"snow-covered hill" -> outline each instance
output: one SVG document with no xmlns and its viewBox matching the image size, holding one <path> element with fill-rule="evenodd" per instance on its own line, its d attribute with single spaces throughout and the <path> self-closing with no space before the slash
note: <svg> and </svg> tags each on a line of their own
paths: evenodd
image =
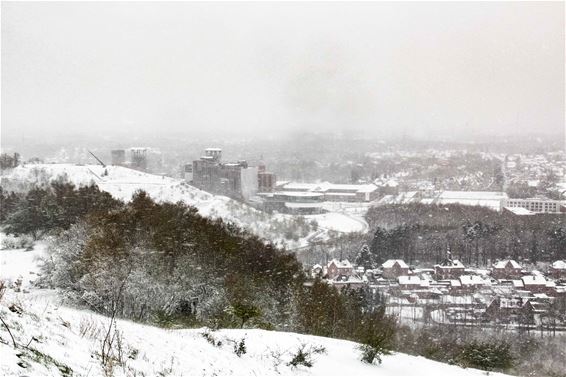
<svg viewBox="0 0 566 377">
<path fill-rule="evenodd" d="M 306 216 L 307 221 L 317 220 L 321 229 L 308 229 L 300 230 L 300 236 L 293 241 L 287 237 L 289 230 L 296 227 L 297 217 L 280 214 L 270 215 L 224 196 L 214 195 L 198 189 L 179 179 L 149 174 L 119 166 L 82 165 L 64 164 L 27 164 L 5 172 L 2 176 L 2 186 L 8 190 L 24 191 L 34 184 L 43 185 L 57 179 L 63 179 L 79 185 L 97 184 L 100 189 L 108 192 L 116 198 L 126 201 L 130 200 L 134 192 L 143 188 L 154 200 L 175 202 L 180 201 L 196 207 L 203 216 L 219 217 L 248 229 L 258 235 L 292 249 L 306 245 L 308 240 L 316 234 L 318 238 L 326 236 L 328 230 L 343 232 L 351 232 L 366 231 L 367 225 L 361 216 L 356 217 L 348 214 L 333 212 L 321 215 Z"/>
<path fill-rule="evenodd" d="M 112 367 L 114 376 L 207 376 L 230 375 L 250 376 L 285 375 L 327 375 L 356 376 L 361 375 L 398 376 L 482 376 L 485 372 L 462 368 L 399 353 L 384 357 L 382 365 L 369 365 L 361 362 L 356 343 L 341 340 L 296 334 L 251 329 L 210 331 L 206 329 L 186 329 L 170 330 L 143 325 L 123 320 L 117 320 L 114 346 L 118 343 L 122 362 L 115 362 Z M 21 277 L 20 293 L 9 287 L 0 303 L 0 315 L 10 329 L 19 348 L 14 348 L 11 337 L 4 326 L 0 326 L 0 376 L 102 376 L 105 372 L 101 364 L 102 342 L 107 332 L 110 319 L 99 315 L 62 306 L 54 291 L 35 289 L 32 282 L 39 275 L 35 257 L 44 251 L 41 242 L 33 251 L 15 250 L 0 250 L 0 280 L 5 280 L 10 286 Z M 312 368 L 303 365 L 293 366 L 289 363 L 301 348 L 311 354 Z M 244 339 L 246 352 L 238 356 L 233 349 Z"/>
</svg>

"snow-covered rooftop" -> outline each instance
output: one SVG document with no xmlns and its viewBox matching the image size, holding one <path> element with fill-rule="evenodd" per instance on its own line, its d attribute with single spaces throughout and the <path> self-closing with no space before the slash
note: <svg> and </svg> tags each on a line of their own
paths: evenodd
<svg viewBox="0 0 566 377">
<path fill-rule="evenodd" d="M 523 283 L 525 286 L 532 285 L 546 285 L 546 280 L 544 276 L 540 275 L 530 275 L 526 276 L 523 276 L 521 279 Z"/>
<path fill-rule="evenodd" d="M 325 193 L 335 191 L 346 193 L 362 193 L 373 192 L 379 188 L 374 184 L 334 184 L 329 182 L 313 183 L 285 182 L 278 183 L 277 187 L 281 190 L 298 191 L 305 191 Z"/>
<path fill-rule="evenodd" d="M 516 215 L 533 215 L 536 213 L 522 207 L 504 207 L 504 209 Z"/>
<path fill-rule="evenodd" d="M 508 197 L 506 193 L 502 192 L 475 191 L 442 191 L 438 196 L 438 198 L 443 199 L 453 199 L 476 200 L 498 200 L 507 199 Z"/>
<path fill-rule="evenodd" d="M 423 280 L 421 279 L 417 276 L 409 276 L 405 275 L 403 276 L 399 276 L 398 279 L 398 283 L 404 285 L 417 285 L 421 287 L 429 287 L 430 283 L 428 280 Z"/>
<path fill-rule="evenodd" d="M 460 280 L 454 279 L 450 279 L 449 281 L 451 286 L 454 287 L 461 287 L 461 283 Z"/>
<path fill-rule="evenodd" d="M 502 260 L 504 261 L 499 261 L 495 263 L 493 267 L 497 269 L 502 269 L 506 267 L 509 263 L 511 264 L 512 268 L 516 269 L 520 269 L 522 267 L 514 260 Z"/>
<path fill-rule="evenodd" d="M 338 268 L 353 268 L 352 264 L 347 260 L 343 260 L 333 259 L 328 263 L 328 267 L 329 266 L 334 263 Z"/>
<path fill-rule="evenodd" d="M 293 191 L 278 191 L 273 194 L 276 196 L 282 196 L 306 198 L 322 198 L 324 194 L 313 192 Z"/>
<path fill-rule="evenodd" d="M 402 268 L 407 268 L 409 267 L 403 260 L 399 259 L 390 259 L 383 263 L 382 266 L 384 268 L 392 268 L 396 263 Z"/>
<path fill-rule="evenodd" d="M 455 260 L 449 261 L 446 263 L 439 265 L 435 265 L 439 267 L 440 267 L 444 269 L 457 268 L 465 268 L 465 267 L 461 261 L 456 259 Z"/>
<path fill-rule="evenodd" d="M 503 297 L 499 299 L 499 304 L 500 308 L 521 308 L 527 301 L 523 299 L 519 298 L 505 298 Z"/>
<path fill-rule="evenodd" d="M 482 278 L 480 276 L 474 275 L 461 275 L 459 279 L 462 285 L 486 285 L 486 281 Z"/>
<path fill-rule="evenodd" d="M 285 205 L 285 207 L 293 209 L 308 208 L 320 208 L 322 205 L 322 203 L 300 203 L 290 202 L 286 202 Z"/>
</svg>

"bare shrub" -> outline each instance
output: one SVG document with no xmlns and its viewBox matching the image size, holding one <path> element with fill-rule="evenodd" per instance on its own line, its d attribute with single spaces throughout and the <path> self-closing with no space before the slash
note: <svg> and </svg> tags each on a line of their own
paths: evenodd
<svg viewBox="0 0 566 377">
<path fill-rule="evenodd" d="M 326 354 L 326 349 L 322 346 L 311 346 L 307 348 L 306 344 L 301 344 L 299 348 L 297 349 L 296 353 L 292 354 L 292 357 L 290 361 L 287 365 L 297 368 L 300 364 L 306 367 L 312 367 L 314 363 L 313 355 L 320 354 Z"/>
</svg>

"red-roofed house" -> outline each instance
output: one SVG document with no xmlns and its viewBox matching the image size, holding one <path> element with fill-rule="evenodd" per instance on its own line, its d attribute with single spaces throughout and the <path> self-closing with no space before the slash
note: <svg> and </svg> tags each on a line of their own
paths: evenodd
<svg viewBox="0 0 566 377">
<path fill-rule="evenodd" d="M 509 323 L 532 324 L 534 323 L 534 310 L 533 306 L 528 299 L 525 299 L 521 297 L 511 298 L 498 297 L 491 302 L 486 309 L 485 315 L 488 320 L 503 323 Z"/>
<path fill-rule="evenodd" d="M 549 275 L 556 279 L 566 279 L 566 261 L 562 260 L 558 260 L 553 263 L 552 264 L 549 268 Z"/>
<path fill-rule="evenodd" d="M 522 275 L 522 268 L 516 261 L 512 260 L 503 260 L 505 261 L 500 261 L 494 264 L 492 270 L 492 276 L 496 279 L 519 279 Z"/>
<path fill-rule="evenodd" d="M 333 259 L 328 263 L 327 268 L 327 275 L 328 279 L 333 279 L 340 275 L 349 276 L 353 275 L 353 267 L 348 260 L 343 260 Z"/>
<path fill-rule="evenodd" d="M 382 276 L 387 279 L 397 279 L 399 276 L 408 275 L 409 267 L 404 261 L 399 259 L 395 260 L 391 258 L 382 264 L 382 269 L 383 271 Z"/>
<path fill-rule="evenodd" d="M 439 280 L 454 279 L 458 279 L 460 276 L 465 274 L 465 268 L 463 264 L 458 260 L 449 260 L 444 263 L 439 265 L 435 265 L 435 274 L 437 279 Z"/>
</svg>

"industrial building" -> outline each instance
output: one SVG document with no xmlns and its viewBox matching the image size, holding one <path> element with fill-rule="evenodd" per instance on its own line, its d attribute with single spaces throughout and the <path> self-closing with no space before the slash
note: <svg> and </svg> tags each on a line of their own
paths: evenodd
<svg viewBox="0 0 566 377">
<path fill-rule="evenodd" d="M 475 191 L 442 191 L 432 196 L 430 204 L 457 204 L 475 206 L 484 206 L 500 212 L 505 205 L 508 198 L 507 194 L 503 192 Z"/>
<path fill-rule="evenodd" d="M 193 181 L 193 164 L 191 163 L 189 164 L 185 164 L 183 168 L 183 177 L 185 181 L 190 183 L 191 182 Z"/>
<path fill-rule="evenodd" d="M 258 192 L 259 180 L 258 167 L 253 167 L 243 160 L 235 162 L 222 162 L 222 150 L 219 148 L 207 148 L 204 155 L 198 160 L 193 161 L 192 165 L 192 169 L 185 167 L 185 179 L 190 178 L 193 186 L 215 194 L 225 195 L 234 198 L 247 200 Z"/>
<path fill-rule="evenodd" d="M 348 202 L 369 202 L 378 199 L 379 195 L 379 187 L 373 183 L 367 184 L 335 184 L 327 182 L 317 183 L 305 183 L 283 182 L 278 182 L 275 190 L 287 193 L 292 192 L 305 192 L 323 194 L 323 201 Z"/>
<path fill-rule="evenodd" d="M 265 172 L 259 171 L 258 174 L 258 191 L 261 192 L 272 192 L 274 189 L 276 185 L 276 175 L 273 173 L 269 172 Z"/>
<path fill-rule="evenodd" d="M 143 171 L 147 171 L 147 156 L 148 148 L 130 148 L 130 167 L 134 169 Z"/>
<path fill-rule="evenodd" d="M 162 154 L 159 150 L 147 147 L 135 147 L 127 149 L 119 149 L 111 150 L 111 157 L 112 165 L 119 166 L 125 166 L 137 170 L 155 173 L 161 173 L 163 162 Z"/>
<path fill-rule="evenodd" d="M 558 200 L 552 200 L 545 198 L 529 198 L 525 199 L 508 199 L 504 207 L 511 208 L 521 208 L 526 210 L 532 213 L 559 213 L 566 212 L 566 203 L 562 201 Z"/>
<path fill-rule="evenodd" d="M 498 211 L 506 210 L 506 212 L 516 215 L 530 215 L 538 213 L 566 213 L 566 202 L 558 200 L 552 200 L 545 198 L 537 198 L 519 199 L 509 198 L 507 194 L 503 192 L 471 191 L 413 191 L 400 193 L 396 196 L 392 195 L 385 195 L 378 203 L 378 205 L 419 203 L 426 204 L 457 204 L 475 206 L 483 206 Z"/>
<path fill-rule="evenodd" d="M 258 192 L 272 192 L 276 185 L 276 175 L 273 173 L 267 171 L 266 166 L 262 158 L 258 165 Z"/>
<path fill-rule="evenodd" d="M 277 192 L 257 194 L 263 198 L 263 208 L 268 211 L 276 211 L 282 213 L 300 214 L 301 215 L 316 214 L 324 212 L 322 205 L 324 198 L 324 194 L 311 192 L 288 192 L 277 191 Z"/>
<path fill-rule="evenodd" d="M 385 195 L 378 203 L 378 205 L 393 204 L 407 204 L 411 203 L 432 204 L 442 205 L 451 204 L 457 204 L 471 206 L 480 206 L 489 208 L 497 211 L 501 211 L 505 205 L 508 199 L 507 193 L 501 192 L 473 191 L 440 191 L 425 190 L 419 191 L 403 192 L 397 195 Z"/>
<path fill-rule="evenodd" d="M 266 190 L 257 194 L 264 199 L 263 206 L 265 210 L 278 212 L 304 215 L 309 214 L 316 214 L 325 212 L 323 208 L 323 202 L 369 202 L 377 199 L 379 195 L 378 186 L 371 184 L 353 185 L 355 184 L 333 184 L 328 182 L 318 183 L 295 183 L 283 181 L 285 182 L 278 182 L 272 190 Z"/>
<path fill-rule="evenodd" d="M 112 150 L 111 153 L 111 157 L 112 165 L 119 166 L 125 166 L 126 164 L 126 154 L 124 149 L 120 149 L 116 150 Z"/>
</svg>

